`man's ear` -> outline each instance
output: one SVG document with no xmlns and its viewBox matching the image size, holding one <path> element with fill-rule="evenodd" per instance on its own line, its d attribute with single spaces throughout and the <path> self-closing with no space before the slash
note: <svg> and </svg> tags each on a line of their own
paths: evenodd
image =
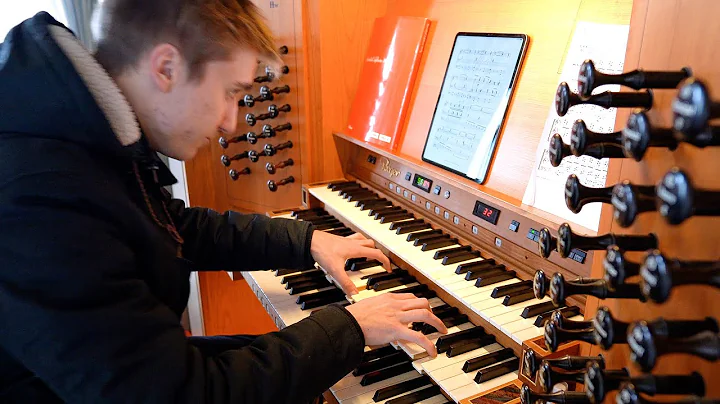
<svg viewBox="0 0 720 404">
<path fill-rule="evenodd" d="M 165 93 L 170 92 L 179 81 L 182 74 L 183 63 L 179 50 L 173 45 L 165 43 L 156 46 L 150 51 L 149 58 L 149 63 L 151 80 L 157 87 L 161 91 Z"/>
</svg>

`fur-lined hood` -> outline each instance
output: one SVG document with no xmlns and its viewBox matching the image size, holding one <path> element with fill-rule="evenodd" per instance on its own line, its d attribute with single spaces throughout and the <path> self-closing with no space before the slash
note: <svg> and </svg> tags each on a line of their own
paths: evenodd
<svg viewBox="0 0 720 404">
<path fill-rule="evenodd" d="M 133 155 L 138 151 L 132 146 L 140 140 L 141 132 L 137 119 L 129 103 L 109 75 L 76 38 L 72 32 L 45 12 L 41 12 L 11 30 L 0 47 L 0 133 L 13 133 L 30 136 L 65 140 L 114 154 Z"/>
</svg>

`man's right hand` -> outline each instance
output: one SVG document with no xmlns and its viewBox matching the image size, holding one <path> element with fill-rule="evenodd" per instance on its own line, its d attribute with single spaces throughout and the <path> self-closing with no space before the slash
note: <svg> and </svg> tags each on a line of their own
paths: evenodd
<svg viewBox="0 0 720 404">
<path fill-rule="evenodd" d="M 441 320 L 432 313 L 427 299 L 416 297 L 412 294 L 406 294 L 387 293 L 382 295 L 364 300 L 346 307 L 360 325 L 363 331 L 366 345 L 380 345 L 399 340 L 413 342 L 421 346 L 434 358 L 437 354 L 436 347 L 425 335 L 409 328 L 410 324 L 414 322 L 423 322 L 431 325 L 443 334 L 447 333 L 447 329 Z"/>
</svg>

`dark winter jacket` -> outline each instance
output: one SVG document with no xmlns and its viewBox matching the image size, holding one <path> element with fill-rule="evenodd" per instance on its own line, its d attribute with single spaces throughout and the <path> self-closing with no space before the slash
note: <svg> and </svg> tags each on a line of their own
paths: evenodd
<svg viewBox="0 0 720 404">
<path fill-rule="evenodd" d="M 177 403 L 304 403 L 322 392 L 357 365 L 364 345 L 361 329 L 347 311 L 338 307 L 327 308 L 284 330 L 259 337 L 248 346 L 213 355 L 191 344 L 179 322 L 189 296 L 189 272 L 195 270 L 258 270 L 282 267 L 308 267 L 314 263 L 309 251 L 313 229 L 304 223 L 229 212 L 221 214 L 205 209 L 184 207 L 181 201 L 171 200 L 161 187 L 174 181 L 169 171 L 148 148 L 130 106 L 112 80 L 68 30 L 43 12 L 13 29 L 0 46 L 0 402 Z"/>
</svg>

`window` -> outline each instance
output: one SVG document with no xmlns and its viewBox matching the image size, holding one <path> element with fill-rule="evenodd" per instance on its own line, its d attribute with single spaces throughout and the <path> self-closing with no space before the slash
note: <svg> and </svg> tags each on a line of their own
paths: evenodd
<svg viewBox="0 0 720 404">
<path fill-rule="evenodd" d="M 67 26 L 67 18 L 62 4 L 62 0 L 26 0 L 24 1 L 17 1 L 7 2 L 3 1 L 0 5 L 0 42 L 4 41 L 6 35 L 12 28 L 26 19 L 31 17 L 41 11 L 46 11 L 54 17 L 58 21 Z"/>
</svg>

